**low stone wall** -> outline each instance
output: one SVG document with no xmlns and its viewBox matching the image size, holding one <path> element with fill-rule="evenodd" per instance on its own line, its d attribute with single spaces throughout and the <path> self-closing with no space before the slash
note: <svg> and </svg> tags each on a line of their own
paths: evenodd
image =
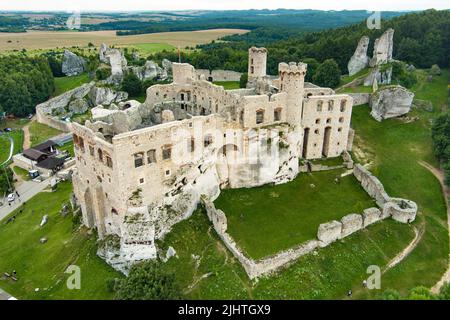
<svg viewBox="0 0 450 320">
<path fill-rule="evenodd" d="M 59 119 L 48 114 L 45 114 L 42 110 L 38 109 L 36 109 L 36 113 L 37 119 L 38 122 L 63 132 L 71 132 L 71 123 L 66 122 Z"/>
<path fill-rule="evenodd" d="M 371 197 L 375 199 L 378 206 L 383 207 L 385 203 L 391 199 L 385 191 L 383 186 L 379 179 L 372 175 L 363 165 L 357 164 L 354 169 L 354 175 L 361 184 L 363 188 Z"/>
<path fill-rule="evenodd" d="M 344 238 L 372 224 L 392 216 L 394 220 L 404 223 L 409 223 L 414 221 L 417 211 L 417 206 L 413 201 L 396 198 L 391 198 L 387 195 L 381 182 L 362 166 L 357 164 L 354 169 L 354 175 L 371 197 L 374 198 L 382 210 L 374 207 L 363 210 L 363 214 L 352 213 L 345 216 L 339 221 L 335 220 L 321 224 L 318 229 L 317 238 L 305 242 L 296 247 L 281 252 L 275 255 L 256 261 L 246 256 L 233 239 L 227 232 L 227 219 L 225 213 L 219 209 L 216 209 L 214 203 L 204 196 L 201 199 L 209 219 L 211 221 L 216 232 L 226 246 L 238 260 L 245 270 L 250 279 L 254 279 L 274 272 L 294 262 L 300 257 L 317 249 L 325 247 L 336 241 Z"/>
<path fill-rule="evenodd" d="M 240 81 L 240 77 L 243 74 L 238 72 L 229 70 L 213 70 L 211 71 L 207 69 L 196 69 L 196 73 L 197 77 L 204 76 L 206 80 L 208 80 L 212 77 L 212 81 Z"/>
<path fill-rule="evenodd" d="M 371 93 L 346 93 L 353 98 L 353 106 L 357 106 L 365 104 L 368 104 L 370 101 Z"/>
</svg>

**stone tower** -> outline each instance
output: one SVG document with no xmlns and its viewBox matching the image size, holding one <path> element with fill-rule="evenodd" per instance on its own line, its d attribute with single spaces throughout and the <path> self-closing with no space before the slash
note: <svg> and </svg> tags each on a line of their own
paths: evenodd
<svg viewBox="0 0 450 320">
<path fill-rule="evenodd" d="M 292 62 L 290 63 L 279 63 L 279 70 L 280 82 L 279 91 L 287 93 L 287 120 L 291 125 L 298 126 L 301 122 L 303 110 L 304 80 L 307 68 L 307 64 L 299 62 L 299 63 Z"/>
<path fill-rule="evenodd" d="M 267 53 L 267 49 L 261 48 L 251 47 L 249 50 L 248 73 L 248 79 L 249 83 L 253 83 L 259 78 L 265 77 L 266 75 Z"/>
</svg>

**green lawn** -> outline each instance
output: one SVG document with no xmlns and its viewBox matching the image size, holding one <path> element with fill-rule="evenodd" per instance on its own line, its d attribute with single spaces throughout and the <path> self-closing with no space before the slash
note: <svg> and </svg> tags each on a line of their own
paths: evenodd
<svg viewBox="0 0 450 320">
<path fill-rule="evenodd" d="M 261 187 L 223 190 L 219 198 L 215 201 L 216 207 L 224 211 L 228 220 L 228 232 L 242 249 L 255 260 L 295 246 L 303 242 L 316 238 L 318 228 L 320 224 L 334 220 L 339 220 L 344 216 L 351 213 L 361 213 L 364 209 L 375 206 L 374 202 L 361 187 L 354 176 L 350 175 L 340 179 L 339 185 L 334 181 L 344 170 L 333 170 L 305 174 L 300 174 L 294 181 L 274 186 L 266 185 Z"/>
<path fill-rule="evenodd" d="M 67 143 L 60 147 L 58 147 L 59 151 L 64 152 L 64 151 L 68 151 L 72 158 L 73 156 L 74 158 L 74 145 L 73 141 L 71 141 Z"/>
<path fill-rule="evenodd" d="M 373 91 L 373 90 L 372 86 L 359 86 L 355 87 L 346 87 L 339 90 L 338 91 L 339 94 L 348 93 L 372 93 Z"/>
<path fill-rule="evenodd" d="M 83 73 L 83 74 L 77 76 L 67 77 L 56 77 L 55 80 L 55 90 L 53 94 L 53 96 L 57 96 L 63 93 L 73 89 L 82 85 L 83 84 L 87 83 L 90 81 L 89 77 L 87 73 Z"/>
<path fill-rule="evenodd" d="M 111 268 L 102 260 L 96 256 L 96 237 L 83 228 L 73 232 L 71 216 L 62 217 L 59 212 L 63 203 L 68 201 L 72 190 L 71 183 L 63 183 L 58 185 L 58 191 L 53 193 L 45 192 L 39 194 L 26 203 L 22 213 L 15 212 L 12 214 L 18 214 L 15 222 L 0 225 L 0 273 L 16 271 L 18 281 L 0 279 L 0 287 L 20 299 L 106 299 L 113 297 L 107 290 L 106 279 L 121 276 Z M 81 270 L 81 290 L 69 290 L 66 286 L 67 274 L 63 273 L 69 265 L 78 265 Z M 39 225 L 44 214 L 49 216 L 48 223 L 40 229 Z M 45 236 L 49 241 L 42 245 L 39 240 Z M 35 292 L 35 288 L 39 288 L 39 292 Z"/>
<path fill-rule="evenodd" d="M 9 157 L 10 149 L 10 140 L 5 137 L 10 137 L 12 138 L 14 142 L 14 146 L 13 155 L 18 153 L 22 151 L 23 141 L 23 131 L 19 129 L 14 129 L 14 130 L 8 133 L 4 133 L 0 138 L 0 163 L 2 163 Z"/>
<path fill-rule="evenodd" d="M 371 70 L 370 68 L 366 68 L 351 76 L 347 75 L 345 75 L 341 77 L 340 86 L 347 84 L 358 78 L 368 75 Z"/>
<path fill-rule="evenodd" d="M 318 164 L 328 166 L 336 166 L 343 165 L 343 161 L 342 157 L 333 157 L 335 158 L 331 158 L 315 159 L 310 161 L 314 164 Z"/>
<path fill-rule="evenodd" d="M 14 165 L 13 170 L 15 174 L 20 176 L 23 180 L 27 181 L 31 180 L 31 179 L 27 170 L 21 168 L 17 166 L 15 166 Z"/>
<path fill-rule="evenodd" d="M 36 122 L 38 121 L 33 121 L 30 125 L 29 129 L 30 133 L 30 135 L 31 145 L 34 146 L 46 141 L 47 140 L 62 133 L 62 132 L 58 130 L 43 124 Z"/>
<path fill-rule="evenodd" d="M 171 45 L 164 43 L 144 43 L 140 44 L 135 44 L 130 47 L 135 47 L 140 53 L 145 54 L 151 54 L 159 52 L 164 50 L 169 51 L 175 50 L 175 47 Z"/>
<path fill-rule="evenodd" d="M 12 120 L 8 119 L 0 121 L 0 130 L 2 130 L 6 128 L 18 129 L 22 129 L 24 125 L 25 125 L 31 121 L 27 119 L 23 119 L 17 118 L 19 119 L 14 119 Z"/>
<path fill-rule="evenodd" d="M 241 89 L 240 88 L 240 82 L 238 81 L 215 81 L 214 84 L 221 86 L 223 86 L 225 90 Z"/>
<path fill-rule="evenodd" d="M 7 160 L 9 156 L 10 152 L 10 140 L 3 136 L 0 136 L 0 164 Z"/>
</svg>

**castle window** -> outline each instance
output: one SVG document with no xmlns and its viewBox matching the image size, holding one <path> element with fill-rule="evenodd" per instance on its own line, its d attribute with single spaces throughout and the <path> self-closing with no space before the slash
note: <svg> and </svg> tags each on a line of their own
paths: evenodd
<svg viewBox="0 0 450 320">
<path fill-rule="evenodd" d="M 170 174 L 170 170 L 166 170 L 165 173 L 166 176 L 169 176 Z"/>
<path fill-rule="evenodd" d="M 77 145 L 79 143 L 78 140 L 78 136 L 74 134 L 73 137 L 74 144 Z"/>
<path fill-rule="evenodd" d="M 264 122 L 264 110 L 260 110 L 256 111 L 256 124 L 260 124 Z"/>
<path fill-rule="evenodd" d="M 342 128 L 340 128 L 342 127 L 338 128 L 338 132 L 342 132 Z"/>
<path fill-rule="evenodd" d="M 204 141 L 204 146 L 205 148 L 212 144 L 213 142 L 213 140 L 212 135 L 209 134 L 205 136 Z"/>
<path fill-rule="evenodd" d="M 347 100 L 342 100 L 340 104 L 340 111 L 343 112 L 345 111 L 346 101 Z"/>
<path fill-rule="evenodd" d="M 195 140 L 194 138 L 190 138 L 188 141 L 188 148 L 189 152 L 194 152 L 195 148 Z"/>
<path fill-rule="evenodd" d="M 317 129 L 313 132 L 315 132 L 315 134 L 319 134 L 319 129 Z"/>
<path fill-rule="evenodd" d="M 163 161 L 164 160 L 172 159 L 171 158 L 171 153 L 172 149 L 171 146 L 164 146 L 162 152 Z"/>
<path fill-rule="evenodd" d="M 315 120 L 316 125 L 317 124 L 320 124 L 320 119 L 319 118 Z"/>
<path fill-rule="evenodd" d="M 106 156 L 106 161 L 107 167 L 112 168 L 113 168 L 113 165 L 112 160 L 110 156 Z"/>
<path fill-rule="evenodd" d="M 251 74 L 255 73 L 254 72 L 254 68 L 255 67 L 251 66 Z"/>
<path fill-rule="evenodd" d="M 331 122 L 331 118 L 328 118 L 326 121 L 327 124 L 330 124 Z"/>
<path fill-rule="evenodd" d="M 167 98 L 167 94 L 164 94 L 163 97 L 165 100 Z"/>
<path fill-rule="evenodd" d="M 103 151 L 100 149 L 98 149 L 98 158 L 102 163 L 103 161 Z"/>
<path fill-rule="evenodd" d="M 97 176 L 98 182 L 102 183 L 102 178 L 99 176 Z"/>
<path fill-rule="evenodd" d="M 320 99 L 317 103 L 317 111 L 320 112 L 322 111 L 323 101 L 321 100 Z"/>
<path fill-rule="evenodd" d="M 344 117 L 340 117 L 339 120 L 340 123 L 343 123 L 344 121 Z"/>
<path fill-rule="evenodd" d="M 113 215 L 118 215 L 118 213 L 116 209 L 114 207 L 113 209 L 112 207 L 111 212 Z"/>
<path fill-rule="evenodd" d="M 144 162 L 144 154 L 142 153 L 138 153 L 134 154 L 134 162 L 135 168 L 143 166 Z"/>
<path fill-rule="evenodd" d="M 181 99 L 183 102 L 185 98 L 184 93 L 181 93 Z"/>
<path fill-rule="evenodd" d="M 89 151 L 91 156 L 94 156 L 95 152 L 94 147 L 90 145 L 89 146 Z"/>
<path fill-rule="evenodd" d="M 239 115 L 239 120 L 240 124 L 242 124 L 243 126 L 244 120 L 244 111 L 241 111 Z"/>
<path fill-rule="evenodd" d="M 328 103 L 328 111 L 333 111 L 334 101 L 332 100 L 331 99 Z"/>
<path fill-rule="evenodd" d="M 280 108 L 278 108 L 274 110 L 274 121 L 281 121 L 281 115 L 282 109 Z"/>
<path fill-rule="evenodd" d="M 139 183 L 142 184 L 144 183 L 144 178 L 140 178 Z"/>
<path fill-rule="evenodd" d="M 156 163 L 156 150 L 154 149 L 147 151 L 147 160 L 148 164 L 155 163 Z"/>
<path fill-rule="evenodd" d="M 85 149 L 83 137 L 82 139 L 80 136 L 79 141 L 79 146 L 82 152 L 85 152 Z"/>
</svg>

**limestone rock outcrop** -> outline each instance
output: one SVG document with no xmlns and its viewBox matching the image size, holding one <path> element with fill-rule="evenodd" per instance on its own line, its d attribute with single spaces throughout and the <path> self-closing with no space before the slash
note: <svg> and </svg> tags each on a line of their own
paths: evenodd
<svg viewBox="0 0 450 320">
<path fill-rule="evenodd" d="M 370 39 L 366 36 L 363 36 L 358 43 L 358 45 L 352 57 L 351 58 L 348 63 L 348 71 L 350 76 L 351 76 L 357 73 L 365 68 L 369 65 L 369 57 L 367 56 L 367 52 Z"/>
<path fill-rule="evenodd" d="M 373 86 L 375 82 L 379 85 L 387 85 L 391 84 L 392 78 L 392 67 L 382 67 L 376 66 L 364 80 L 364 86 Z"/>
<path fill-rule="evenodd" d="M 108 87 L 94 87 L 90 90 L 89 95 L 89 99 L 91 103 L 91 105 L 95 106 L 100 105 L 109 105 L 114 102 L 118 102 L 126 100 L 128 98 L 128 94 L 125 92 L 118 91 L 120 92 L 118 92 Z"/>
<path fill-rule="evenodd" d="M 83 58 L 78 56 L 70 51 L 66 50 L 65 49 L 62 61 L 62 73 L 66 75 L 67 76 L 73 76 L 78 75 L 82 73 L 86 70 L 86 62 Z"/>
<path fill-rule="evenodd" d="M 394 30 L 390 28 L 383 33 L 381 37 L 376 39 L 374 44 L 373 55 L 372 59 L 370 61 L 370 66 L 373 67 L 386 63 L 392 60 L 393 44 L 393 40 Z"/>
<path fill-rule="evenodd" d="M 371 114 L 377 121 L 381 121 L 385 119 L 396 117 L 406 114 L 410 111 L 411 107 L 414 97 L 414 93 L 401 86 L 391 86 L 379 90 L 372 95 L 370 102 L 370 106 L 372 110 Z"/>
<path fill-rule="evenodd" d="M 74 100 L 73 100 L 70 102 L 68 107 L 69 111 L 73 114 L 83 114 L 88 111 L 89 107 L 89 105 L 85 98 L 78 98 Z"/>
<path fill-rule="evenodd" d="M 101 62 L 108 64 L 111 68 L 111 75 L 107 82 L 119 83 L 122 79 L 125 71 L 127 68 L 127 61 L 123 53 L 119 49 L 109 48 L 106 44 L 102 44 L 99 51 L 99 58 Z"/>
<path fill-rule="evenodd" d="M 169 77 L 170 76 L 172 75 L 172 62 L 167 59 L 163 59 L 161 65 L 162 63 L 162 67 L 166 72 Z"/>
<path fill-rule="evenodd" d="M 145 65 L 140 67 L 129 67 L 130 71 L 134 73 L 141 81 L 147 80 L 151 80 L 155 79 L 160 80 L 166 80 L 168 76 L 167 70 L 158 66 L 158 64 L 153 61 L 146 61 Z"/>
</svg>

